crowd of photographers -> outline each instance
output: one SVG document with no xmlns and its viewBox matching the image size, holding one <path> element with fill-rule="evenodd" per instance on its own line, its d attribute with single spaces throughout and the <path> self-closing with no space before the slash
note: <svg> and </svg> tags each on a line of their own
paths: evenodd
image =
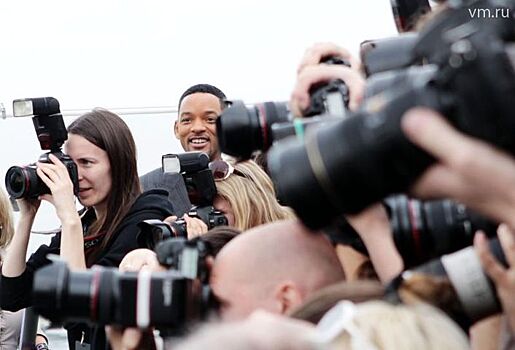
<svg viewBox="0 0 515 350">
<path fill-rule="evenodd" d="M 14 235 L 9 206 L 0 200 L 0 247 L 8 246 L 1 259 L 0 302 L 0 348 L 14 348 L 20 327 L 19 310 L 32 305 L 39 314 L 66 327 L 70 349 L 377 349 L 515 349 L 515 144 L 513 114 L 515 103 L 515 1 L 465 0 L 445 3 L 417 32 L 364 44 L 359 61 L 344 48 L 326 42 L 307 49 L 297 69 L 297 79 L 289 103 L 267 102 L 249 106 L 240 101 L 228 102 L 223 92 L 208 83 L 191 86 L 179 99 L 178 115 L 172 130 L 186 153 L 162 155 L 162 167 L 138 178 L 135 146 L 130 130 L 119 116 L 100 108 L 83 115 L 65 129 L 57 100 L 50 98 L 15 100 L 15 115 L 31 115 L 42 150 L 47 150 L 36 163 L 25 167 L 13 166 L 6 174 L 7 193 L 18 201 L 20 216 Z M 25 262 L 31 228 L 41 200 L 53 203 L 62 226 L 49 245 L 43 245 Z M 395 7 L 399 28 L 406 29 L 425 7 L 410 8 Z M 470 9 L 494 9 L 507 8 L 509 16 L 492 18 L 471 17 Z M 24 334 L 39 349 L 49 348 L 43 335 Z M 76 212 L 75 197 L 85 208 Z"/>
</svg>

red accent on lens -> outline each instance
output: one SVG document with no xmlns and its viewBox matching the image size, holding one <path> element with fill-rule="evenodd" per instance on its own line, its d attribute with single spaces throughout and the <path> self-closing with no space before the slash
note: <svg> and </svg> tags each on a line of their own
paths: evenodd
<svg viewBox="0 0 515 350">
<path fill-rule="evenodd" d="M 94 268 L 93 273 L 90 292 L 90 316 L 91 320 L 96 321 L 98 316 L 98 304 L 99 294 L 100 280 L 100 276 L 101 270 L 98 268 Z"/>
<path fill-rule="evenodd" d="M 24 175 L 25 182 L 25 186 L 22 194 L 25 195 L 27 194 L 30 184 L 29 175 L 25 167 L 24 168 L 23 166 L 22 171 Z"/>
</svg>

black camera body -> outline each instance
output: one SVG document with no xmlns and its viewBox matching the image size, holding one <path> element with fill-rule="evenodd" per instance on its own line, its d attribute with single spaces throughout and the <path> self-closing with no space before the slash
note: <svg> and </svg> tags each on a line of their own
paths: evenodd
<svg viewBox="0 0 515 350">
<path fill-rule="evenodd" d="M 348 112 L 349 92 L 347 86 L 342 80 L 337 79 L 326 83 L 315 84 L 310 89 L 310 106 L 302 113 L 307 119 L 296 118 L 290 112 L 286 102 L 264 102 L 247 107 L 243 101 L 238 100 L 230 102 L 229 107 L 225 109 L 217 120 L 217 132 L 219 144 L 222 152 L 242 160 L 249 159 L 257 151 L 266 152 L 274 142 L 289 136 L 301 137 L 307 129 L 314 125 L 318 126 L 340 120 Z M 350 67 L 350 63 L 338 57 L 329 56 L 322 58 L 321 63 L 345 65 Z"/>
<path fill-rule="evenodd" d="M 184 219 L 178 219 L 175 221 L 170 223 L 155 219 L 148 220 L 145 220 L 139 223 L 140 232 L 138 236 L 138 241 L 140 246 L 144 246 L 150 249 L 153 249 L 157 243 L 165 240 L 169 238 L 187 238 L 187 226 Z M 197 218 L 201 220 L 211 229 L 217 226 L 228 225 L 227 219 L 223 213 L 211 206 L 205 206 L 201 207 L 193 207 L 187 214 L 188 216 Z"/>
<path fill-rule="evenodd" d="M 178 271 L 184 276 L 191 279 L 197 279 L 207 285 L 209 281 L 209 270 L 206 263 L 206 257 L 212 255 L 210 246 L 205 243 L 200 236 L 196 238 L 189 240 L 185 238 L 172 238 L 162 241 L 156 246 L 155 250 L 159 263 L 169 269 L 173 269 Z"/>
<path fill-rule="evenodd" d="M 77 166 L 70 157 L 66 155 L 62 152 L 61 148 L 67 137 L 67 132 L 59 107 L 59 103 L 55 98 L 49 97 L 43 98 L 22 99 L 13 101 L 13 107 L 16 117 L 21 116 L 33 115 L 33 122 L 37 137 L 40 143 L 41 149 L 51 151 L 41 155 L 38 160 L 40 163 L 51 163 L 49 159 L 49 154 L 55 155 L 66 167 L 74 188 L 74 194 L 78 195 L 79 190 Z M 14 198 L 36 198 L 41 195 L 50 193 L 49 189 L 39 177 L 36 172 L 36 163 L 25 166 L 13 166 L 6 172 L 5 181 L 6 188 L 10 196 Z"/>
<path fill-rule="evenodd" d="M 168 154 L 162 156 L 162 166 L 163 172 L 167 172 L 180 173 L 183 178 L 190 201 L 194 206 L 188 211 L 187 215 L 201 220 L 211 229 L 217 226 L 228 225 L 227 219 L 223 213 L 213 207 L 213 202 L 217 193 L 216 186 L 213 175 L 208 166 L 210 161 L 208 155 L 202 152 L 187 152 L 180 154 Z M 138 241 L 140 245 L 152 249 L 160 242 L 168 238 L 179 237 L 187 238 L 187 232 L 186 223 L 181 217 L 174 222 L 169 223 L 158 220 L 146 220 L 138 224 L 140 231 L 138 235 Z"/>
<path fill-rule="evenodd" d="M 401 120 L 405 112 L 416 106 L 424 106 L 440 112 L 458 129 L 467 134 L 486 141 L 515 154 L 515 120 L 512 115 L 515 108 L 515 70 L 514 66 L 515 18 L 471 18 L 468 7 L 460 3 L 438 14 L 420 35 L 413 53 L 414 57 L 423 57 L 432 64 L 420 67 L 411 67 L 415 72 L 367 100 L 356 114 L 329 126 L 321 127 L 306 135 L 304 141 L 293 140 L 277 143 L 268 155 L 268 168 L 282 203 L 291 207 L 308 227 L 316 229 L 326 226 L 343 213 L 356 213 L 390 194 L 405 192 L 428 166 L 434 163 L 433 157 L 411 143 L 401 130 Z M 473 1 L 473 7 L 497 10 L 501 1 Z M 513 1 L 503 1 L 512 15 L 515 8 Z"/>
</svg>

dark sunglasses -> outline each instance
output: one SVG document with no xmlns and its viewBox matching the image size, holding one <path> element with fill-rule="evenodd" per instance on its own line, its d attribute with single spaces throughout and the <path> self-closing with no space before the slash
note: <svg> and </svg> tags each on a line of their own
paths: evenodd
<svg viewBox="0 0 515 350">
<path fill-rule="evenodd" d="M 217 181 L 222 181 L 228 178 L 233 173 L 238 176 L 245 177 L 245 175 L 236 169 L 229 163 L 223 160 L 216 160 L 209 163 L 209 168 L 212 172 L 214 180 Z"/>
</svg>

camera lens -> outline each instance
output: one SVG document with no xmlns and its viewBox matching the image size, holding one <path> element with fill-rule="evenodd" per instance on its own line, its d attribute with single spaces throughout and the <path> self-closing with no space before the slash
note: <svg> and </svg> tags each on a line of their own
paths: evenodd
<svg viewBox="0 0 515 350">
<path fill-rule="evenodd" d="M 32 166 L 21 167 L 17 166 L 12 166 L 7 172 L 5 178 L 5 184 L 8 194 L 14 198 L 34 198 L 40 195 L 40 194 L 49 193 L 49 189 L 39 178 L 36 172 L 36 168 Z"/>
<path fill-rule="evenodd" d="M 99 289 L 94 287 L 100 283 L 94 283 L 95 278 L 95 274 L 87 271 L 71 273 L 64 263 L 58 263 L 46 267 L 39 270 L 34 279 L 35 293 L 35 304 L 39 313 L 53 320 L 89 319 L 91 314 L 90 309 L 94 310 L 98 309 L 96 304 L 91 302 L 98 300 L 97 293 Z M 109 313 L 105 308 L 102 312 Z M 105 286 L 105 289 L 112 289 Z M 93 320 L 97 320 L 96 316 Z"/>
<path fill-rule="evenodd" d="M 8 172 L 6 176 L 6 185 L 9 189 L 9 193 L 23 193 L 25 188 L 25 179 L 23 175 L 23 170 L 20 168 L 15 167 L 17 168 L 11 168 L 11 171 Z"/>
<path fill-rule="evenodd" d="M 205 308 L 205 302 L 195 288 L 196 284 L 176 271 L 171 270 L 159 273 L 153 273 L 143 270 L 137 273 L 133 272 L 120 273 L 117 268 L 108 268 L 98 267 L 85 271 L 70 271 L 64 262 L 59 261 L 37 270 L 34 279 L 33 301 L 36 311 L 43 316 L 53 321 L 66 322 L 70 321 L 91 322 L 103 325 L 108 324 L 116 324 L 133 327 L 146 328 L 150 325 L 168 327 L 172 329 L 179 329 L 185 325 L 187 320 L 195 320 Z"/>
<path fill-rule="evenodd" d="M 260 150 L 265 152 L 270 147 L 273 141 L 271 130 L 271 126 L 275 123 L 288 121 L 290 118 L 286 102 L 266 102 L 247 107 L 242 101 L 234 101 L 231 106 L 224 110 L 221 116 L 217 120 L 217 132 L 219 144 L 223 153 L 243 159 L 249 159 L 253 152 Z"/>
<path fill-rule="evenodd" d="M 472 244 L 474 234 L 478 230 L 482 230 L 490 237 L 495 236 L 497 224 L 475 213 L 461 204 L 448 200 L 420 201 L 401 195 L 388 197 L 384 202 L 389 213 L 392 232 L 395 244 L 405 263 L 406 267 L 414 266 L 439 256 L 457 251 Z"/>
</svg>

